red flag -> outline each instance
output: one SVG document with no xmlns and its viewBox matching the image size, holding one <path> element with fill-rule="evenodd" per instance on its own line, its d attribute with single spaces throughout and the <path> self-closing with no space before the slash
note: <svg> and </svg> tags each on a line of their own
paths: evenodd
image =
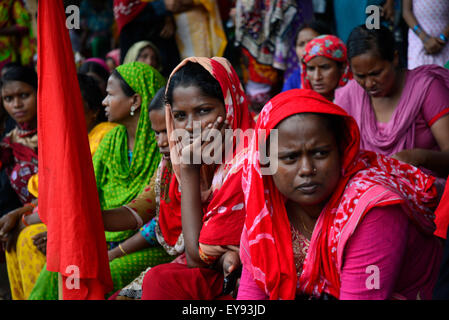
<svg viewBox="0 0 449 320">
<path fill-rule="evenodd" d="M 39 168 L 39 216 L 48 227 L 47 248 L 47 270 L 63 274 L 63 299 L 104 299 L 104 294 L 112 290 L 112 281 L 110 273 L 104 229 L 89 146 L 82 99 L 77 79 L 76 69 L 62 1 L 47 1 L 38 2 L 38 146 Z"/>
</svg>

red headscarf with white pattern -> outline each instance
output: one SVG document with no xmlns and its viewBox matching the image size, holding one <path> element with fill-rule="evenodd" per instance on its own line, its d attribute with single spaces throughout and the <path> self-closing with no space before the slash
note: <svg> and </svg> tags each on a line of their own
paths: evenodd
<svg viewBox="0 0 449 320">
<path fill-rule="evenodd" d="M 269 101 L 262 110 L 256 125 L 255 132 L 243 170 L 243 190 L 245 195 L 246 217 L 240 249 L 241 259 L 251 272 L 258 285 L 272 299 L 294 299 L 297 293 L 319 296 L 325 291 L 338 299 L 340 286 L 340 269 L 342 264 L 343 238 L 356 228 L 358 223 L 366 212 L 372 208 L 379 205 L 379 201 L 372 201 L 360 211 L 360 197 L 374 188 L 384 190 L 388 197 L 383 199 L 382 205 L 403 204 L 410 219 L 426 234 L 432 234 L 435 228 L 433 210 L 437 203 L 437 196 L 433 177 L 427 175 L 411 165 L 371 152 L 359 150 L 360 134 L 356 121 L 342 109 L 312 90 L 302 89 L 293 89 L 280 94 Z M 346 130 L 343 134 L 345 143 L 342 149 L 342 172 L 340 180 L 331 197 L 319 217 L 312 236 L 300 279 L 298 279 L 293 257 L 292 240 L 290 225 L 285 206 L 285 197 L 279 192 L 270 175 L 261 175 L 261 168 L 259 162 L 259 130 L 267 130 L 267 135 L 284 119 L 297 113 L 319 113 L 335 115 L 344 118 Z M 355 224 L 351 218 L 356 210 L 361 217 Z"/>
<path fill-rule="evenodd" d="M 234 146 L 232 157 L 233 161 L 219 165 L 218 167 L 203 165 L 201 171 L 201 181 L 210 181 L 213 174 L 212 186 L 206 190 L 202 190 L 202 198 L 204 215 L 203 220 L 203 226 L 199 239 L 201 243 L 215 245 L 238 245 L 243 224 L 244 216 L 243 196 L 241 192 L 241 168 L 243 161 L 241 161 L 244 151 L 241 146 Z M 218 57 L 211 58 L 199 57 L 191 57 L 182 61 L 173 71 L 168 82 L 177 71 L 189 62 L 198 63 L 212 75 L 219 83 L 222 90 L 226 112 L 226 118 L 230 129 L 235 130 L 240 129 L 242 133 L 253 128 L 255 124 L 249 112 L 247 100 L 238 76 L 227 59 Z M 180 206 L 179 177 L 180 177 L 178 144 L 169 139 L 171 161 L 177 179 L 172 179 L 170 186 L 170 192 L 172 196 L 167 206 L 170 210 L 165 211 L 161 208 L 159 220 L 160 227 L 166 241 L 171 245 L 175 244 L 182 230 Z M 171 137 L 174 127 L 174 121 L 171 106 L 167 105 L 166 110 L 167 137 Z M 226 232 L 215 232 L 219 229 L 223 231 L 223 226 L 226 226 Z M 245 143 L 243 137 L 239 143 Z"/>
</svg>

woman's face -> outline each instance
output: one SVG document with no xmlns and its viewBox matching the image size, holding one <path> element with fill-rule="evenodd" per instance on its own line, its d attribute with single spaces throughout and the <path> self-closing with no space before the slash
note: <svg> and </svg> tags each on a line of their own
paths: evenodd
<svg viewBox="0 0 449 320">
<path fill-rule="evenodd" d="M 168 139 L 165 118 L 165 109 L 163 108 L 159 110 L 152 110 L 149 114 L 150 119 L 152 128 L 155 133 L 156 138 L 160 153 L 162 154 L 164 158 L 169 159 L 170 157 L 170 152 Z"/>
<path fill-rule="evenodd" d="M 328 99 L 333 100 L 334 92 L 338 85 L 343 72 L 342 69 L 337 62 L 331 59 L 321 56 L 317 56 L 309 61 L 306 65 L 307 78 L 311 85 L 313 90 L 319 93 Z"/>
<path fill-rule="evenodd" d="M 108 79 L 106 91 L 107 91 L 107 95 L 102 103 L 105 108 L 105 112 L 109 122 L 113 122 L 122 123 L 131 117 L 130 113 L 131 107 L 133 104 L 133 97 L 126 96 L 122 89 L 120 85 L 120 81 L 116 77 L 112 75 Z"/>
<path fill-rule="evenodd" d="M 372 52 L 368 52 L 354 57 L 350 61 L 350 63 L 354 78 L 363 89 L 372 97 L 383 97 L 391 94 L 395 84 L 396 76 L 397 56 L 393 62 L 382 59 L 379 55 Z"/>
<path fill-rule="evenodd" d="M 186 87 L 182 86 L 176 86 L 173 91 L 172 111 L 174 120 L 174 129 L 184 129 L 190 134 L 190 142 L 193 142 L 194 125 L 195 123 L 195 128 L 201 127 L 201 130 L 205 129 L 207 125 L 211 123 L 213 124 L 219 116 L 226 120 L 226 113 L 224 103 L 215 97 L 206 96 L 198 86 L 190 86 Z"/>
<path fill-rule="evenodd" d="M 297 39 L 296 44 L 295 50 L 299 60 L 301 61 L 305 53 L 304 50 L 307 43 L 314 38 L 320 35 L 318 33 L 312 29 L 308 28 L 305 28 L 299 32 Z"/>
<path fill-rule="evenodd" d="M 158 64 L 158 60 L 156 54 L 153 49 L 149 46 L 148 46 L 142 49 L 141 49 L 141 50 L 138 57 L 136 61 L 144 63 L 153 67 L 156 69 L 158 69 L 159 65 Z"/>
<path fill-rule="evenodd" d="M 304 114 L 300 116 L 293 116 L 284 120 L 277 126 L 278 132 L 278 149 L 270 148 L 270 161 L 278 161 L 278 169 L 273 176 L 273 181 L 280 192 L 288 199 L 304 207 L 317 207 L 321 210 L 331 196 L 339 181 L 341 168 L 339 150 L 334 134 L 326 126 L 326 120 L 314 114 Z"/>
<path fill-rule="evenodd" d="M 19 81 L 9 81 L 4 84 L 1 90 L 1 94 L 4 108 L 17 123 L 32 123 L 37 121 L 37 97 L 36 90 L 29 84 Z"/>
</svg>

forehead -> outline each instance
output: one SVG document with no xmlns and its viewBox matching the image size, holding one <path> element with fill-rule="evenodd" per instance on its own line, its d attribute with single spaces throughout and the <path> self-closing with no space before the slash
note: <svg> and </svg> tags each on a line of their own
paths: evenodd
<svg viewBox="0 0 449 320">
<path fill-rule="evenodd" d="M 326 143 L 335 142 L 335 138 L 333 132 L 330 131 L 324 118 L 313 114 L 302 114 L 292 116 L 282 121 L 276 128 L 278 131 L 278 141 L 279 148 L 288 148 L 305 145 L 312 145 L 320 143 Z"/>
<path fill-rule="evenodd" d="M 308 62 L 305 64 L 308 66 L 316 66 L 326 64 L 336 65 L 337 63 L 333 60 L 323 56 L 318 56 L 313 58 Z"/>
<path fill-rule="evenodd" d="M 141 55 L 145 53 L 146 54 L 152 54 L 154 55 L 155 53 L 153 49 L 152 50 L 151 46 L 147 46 L 143 48 L 140 51 L 139 55 Z"/>
<path fill-rule="evenodd" d="M 1 90 L 4 95 L 8 94 L 12 94 L 25 91 L 33 91 L 34 89 L 32 86 L 24 82 L 20 81 L 8 81 L 3 84 Z"/>
<path fill-rule="evenodd" d="M 112 75 L 108 78 L 107 85 L 108 90 L 121 90 L 120 83 L 119 79 L 118 79 L 113 75 Z"/>
<path fill-rule="evenodd" d="M 201 89 L 197 86 L 181 86 L 174 87 L 173 94 L 173 102 L 172 106 L 173 110 L 191 111 L 195 108 L 201 105 L 206 104 L 222 104 L 219 100 L 213 97 L 206 96 Z"/>
<path fill-rule="evenodd" d="M 163 107 L 162 109 L 158 110 L 152 110 L 149 114 L 150 119 L 153 130 L 158 131 L 162 131 L 166 129 L 165 115 L 165 111 Z"/>
<path fill-rule="evenodd" d="M 362 71 L 368 71 L 377 68 L 382 67 L 389 63 L 388 61 L 384 60 L 377 54 L 373 52 L 369 51 L 369 52 L 364 53 L 354 57 L 350 59 L 351 67 L 352 68 L 361 72 Z"/>
<path fill-rule="evenodd" d="M 304 41 L 305 40 L 310 40 L 318 36 L 319 35 L 317 32 L 310 28 L 306 28 L 302 30 L 298 33 L 298 41 L 300 40 Z"/>
</svg>

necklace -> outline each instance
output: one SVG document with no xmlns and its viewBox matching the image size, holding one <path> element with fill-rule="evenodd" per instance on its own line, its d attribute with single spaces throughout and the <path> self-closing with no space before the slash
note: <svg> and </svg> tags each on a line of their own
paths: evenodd
<svg viewBox="0 0 449 320">
<path fill-rule="evenodd" d="M 311 235 L 313 232 L 313 230 L 308 229 L 305 224 L 302 218 L 301 219 L 300 218 L 301 222 L 303 228 L 307 233 Z"/>
<path fill-rule="evenodd" d="M 311 229 L 307 227 L 304 221 L 303 215 L 305 215 L 310 216 L 304 208 L 300 208 L 301 210 L 302 211 L 298 210 L 298 207 L 290 207 L 287 210 L 288 215 L 291 222 L 294 223 L 299 226 L 301 226 L 302 230 L 306 233 L 311 236 L 313 233 L 314 227 Z M 291 203 L 286 205 L 288 206 L 292 204 Z M 305 235 L 304 233 L 302 234 Z M 299 225 L 298 224 L 299 221 Z"/>
</svg>

